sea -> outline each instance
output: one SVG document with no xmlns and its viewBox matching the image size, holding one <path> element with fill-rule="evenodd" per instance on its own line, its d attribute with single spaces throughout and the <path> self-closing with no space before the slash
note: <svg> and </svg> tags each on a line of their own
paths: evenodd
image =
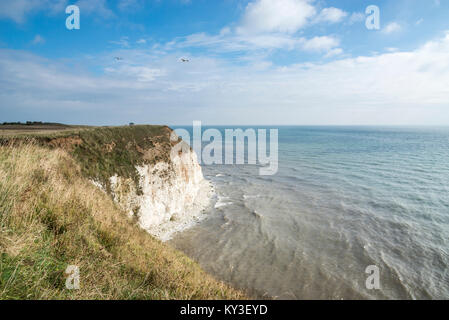
<svg viewBox="0 0 449 320">
<path fill-rule="evenodd" d="M 259 174 L 260 165 L 202 165 L 203 174 L 214 186 L 215 194 L 202 222 L 174 237 L 169 243 L 193 258 L 209 273 L 254 297 L 272 299 L 449 299 L 449 127 L 301 126 L 262 127 L 278 129 L 278 170 L 275 175 L 265 176 Z M 213 127 L 223 132 L 228 129 L 251 127 Z"/>
</svg>

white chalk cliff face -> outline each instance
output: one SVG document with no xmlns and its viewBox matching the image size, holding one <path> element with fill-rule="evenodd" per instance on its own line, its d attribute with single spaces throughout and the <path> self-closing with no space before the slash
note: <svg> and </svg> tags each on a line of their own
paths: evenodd
<svg viewBox="0 0 449 320">
<path fill-rule="evenodd" d="M 204 178 L 195 153 L 189 149 L 173 157 L 171 163 L 159 162 L 154 165 L 144 165 L 136 167 L 139 174 L 139 193 L 133 180 L 120 177 L 116 175 L 110 178 L 112 195 L 116 202 L 138 220 L 139 225 L 150 233 L 163 241 L 169 240 L 174 233 L 190 227 L 205 216 L 204 211 L 208 206 L 212 191 L 210 183 Z"/>
</svg>

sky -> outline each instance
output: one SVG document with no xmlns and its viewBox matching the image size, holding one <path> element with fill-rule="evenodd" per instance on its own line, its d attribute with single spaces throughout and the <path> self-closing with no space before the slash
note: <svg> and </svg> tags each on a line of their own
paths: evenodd
<svg viewBox="0 0 449 320">
<path fill-rule="evenodd" d="M 43 121 L 95 125 L 116 125 L 134 123 L 186 125 L 197 119 L 207 125 L 449 125 L 449 0 L 333 0 L 74 0 L 16 0 L 0 2 L 0 121 Z M 80 11 L 80 28 L 70 30 L 66 27 L 67 5 L 77 5 Z M 379 7 L 379 29 L 367 28 L 366 23 L 372 12 L 366 12 L 367 6 Z"/>
</svg>

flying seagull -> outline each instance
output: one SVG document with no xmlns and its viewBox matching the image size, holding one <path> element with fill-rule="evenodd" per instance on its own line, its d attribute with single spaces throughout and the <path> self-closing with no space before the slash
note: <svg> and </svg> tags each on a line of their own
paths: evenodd
<svg viewBox="0 0 449 320">
<path fill-rule="evenodd" d="M 189 59 L 181 58 L 180 61 L 186 63 L 184 62 L 189 62 L 190 60 Z"/>
</svg>

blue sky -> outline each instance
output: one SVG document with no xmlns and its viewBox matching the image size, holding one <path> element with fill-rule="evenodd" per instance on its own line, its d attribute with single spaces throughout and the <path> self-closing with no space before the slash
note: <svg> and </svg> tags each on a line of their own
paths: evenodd
<svg viewBox="0 0 449 320">
<path fill-rule="evenodd" d="M 380 1 L 264 0 L 115 0 L 17 0 L 0 2 L 0 121 L 21 121 L 34 120 L 89 124 L 160 123 L 178 125 L 200 120 L 207 124 L 264 124 L 413 125 L 418 124 L 449 125 L 449 1 L 387 0 Z M 66 18 L 65 7 L 72 4 L 80 7 L 81 25 L 80 30 L 68 30 L 65 25 Z M 367 30 L 365 10 L 371 4 L 380 8 L 380 30 Z M 189 62 L 180 62 L 180 58 L 187 58 Z"/>
</svg>

